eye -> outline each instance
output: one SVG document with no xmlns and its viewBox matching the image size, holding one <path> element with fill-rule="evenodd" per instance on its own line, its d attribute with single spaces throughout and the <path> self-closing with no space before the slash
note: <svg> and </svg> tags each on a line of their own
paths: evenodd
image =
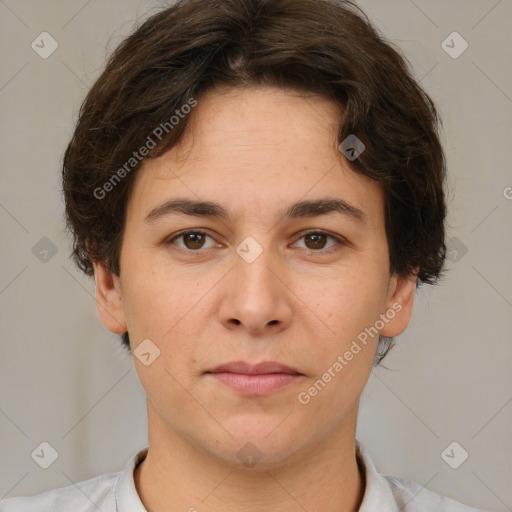
<svg viewBox="0 0 512 512">
<path fill-rule="evenodd" d="M 300 239 L 305 239 L 306 243 L 305 249 L 310 253 L 319 253 L 317 252 L 328 253 L 333 251 L 331 250 L 336 250 L 338 245 L 346 245 L 346 242 L 341 238 L 330 234 L 323 231 L 310 231 L 302 235 Z M 326 241 L 327 239 L 331 239 L 335 241 L 335 245 L 325 249 Z"/>
<path fill-rule="evenodd" d="M 341 245 L 347 245 L 346 241 L 340 237 L 332 235 L 326 232 L 317 230 L 304 233 L 298 240 L 305 239 L 306 251 L 311 254 L 316 253 L 329 253 L 336 249 Z M 205 243 L 206 239 L 214 239 L 205 232 L 200 230 L 189 230 L 179 233 L 164 243 L 167 245 L 175 245 L 180 249 L 189 253 L 201 253 L 200 249 L 205 249 L 212 248 L 215 244 L 205 247 Z M 325 248 L 326 242 L 329 239 L 334 240 L 335 244 L 331 247 Z M 183 245 L 174 243 L 181 238 Z"/>
<path fill-rule="evenodd" d="M 190 230 L 181 233 L 168 240 L 165 244 L 168 245 L 173 245 L 175 240 L 182 239 L 185 247 L 178 246 L 179 248 L 189 252 L 198 252 L 198 250 L 204 247 L 205 238 L 209 238 L 213 240 L 213 238 L 203 231 L 195 230 Z"/>
</svg>

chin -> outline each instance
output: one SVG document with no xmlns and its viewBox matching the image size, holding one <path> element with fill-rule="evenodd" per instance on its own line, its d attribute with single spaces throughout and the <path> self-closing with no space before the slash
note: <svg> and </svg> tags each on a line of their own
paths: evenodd
<svg viewBox="0 0 512 512">
<path fill-rule="evenodd" d="M 284 424 L 280 425 L 285 416 L 278 419 L 273 418 L 272 421 L 260 421 L 252 425 L 246 420 L 242 428 L 237 428 L 232 425 L 223 424 L 232 435 L 225 434 L 220 441 L 217 436 L 212 445 L 208 448 L 211 454 L 230 466 L 234 466 L 238 469 L 259 470 L 269 470 L 285 466 L 292 463 L 292 460 L 296 457 L 301 446 L 300 442 Z M 308 437 L 302 432 L 305 437 L 304 444 L 308 444 Z"/>
</svg>

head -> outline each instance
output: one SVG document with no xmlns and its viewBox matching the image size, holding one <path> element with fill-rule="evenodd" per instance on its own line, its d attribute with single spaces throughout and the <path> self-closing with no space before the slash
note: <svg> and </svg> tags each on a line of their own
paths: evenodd
<svg viewBox="0 0 512 512">
<path fill-rule="evenodd" d="M 415 290 L 422 283 L 434 284 L 441 275 L 445 256 L 444 225 L 446 210 L 443 188 L 446 162 L 438 134 L 439 119 L 433 102 L 416 82 L 399 50 L 382 38 L 352 2 L 321 0 L 183 0 L 149 18 L 116 49 L 82 105 L 77 126 L 64 158 L 63 177 L 67 222 L 74 238 L 73 258 L 81 270 L 96 278 L 98 310 L 104 326 L 122 336 L 123 345 L 131 351 L 148 338 L 161 354 L 149 367 L 136 360 L 137 370 L 158 420 L 189 436 L 188 422 L 169 413 L 173 408 L 188 418 L 203 414 L 182 387 L 205 403 L 215 403 L 218 420 L 226 429 L 248 435 L 274 426 L 290 388 L 279 391 L 262 414 L 260 398 L 249 404 L 206 378 L 207 370 L 231 360 L 275 360 L 294 367 L 304 378 L 294 387 L 295 407 L 314 410 L 316 415 L 334 408 L 322 426 L 301 423 L 300 414 L 290 428 L 301 425 L 312 443 L 357 410 L 357 402 L 373 365 L 377 365 L 410 320 Z M 211 422 L 201 442 L 213 443 L 219 427 Z M 346 145 L 356 139 L 355 155 Z M 286 432 L 283 428 L 282 452 L 284 458 Z M 337 357 L 351 352 L 342 365 Z"/>
</svg>

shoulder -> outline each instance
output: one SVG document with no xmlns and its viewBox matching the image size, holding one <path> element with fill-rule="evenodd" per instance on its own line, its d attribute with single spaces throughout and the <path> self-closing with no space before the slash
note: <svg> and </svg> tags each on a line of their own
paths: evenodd
<svg viewBox="0 0 512 512">
<path fill-rule="evenodd" d="M 403 512 L 425 512 L 435 510 L 438 512 L 486 512 L 481 509 L 474 508 L 434 492 L 413 481 L 407 479 L 381 475 L 385 479 L 390 489 L 399 508 Z"/>
<path fill-rule="evenodd" d="M 365 481 L 365 491 L 359 512 L 373 512 L 377 510 L 383 512 L 486 512 L 482 510 L 474 508 L 434 492 L 415 482 L 404 478 L 383 475 L 378 472 L 372 459 L 362 444 L 356 440 L 356 457 L 361 471 L 364 475 Z"/>
<path fill-rule="evenodd" d="M 74 512 L 95 512 L 99 509 L 103 512 L 115 512 L 115 486 L 120 473 L 107 473 L 88 480 L 27 497 L 17 497 L 0 500 L 0 512 L 40 512 L 44 511 L 61 512 L 66 512 L 70 510 Z"/>
</svg>

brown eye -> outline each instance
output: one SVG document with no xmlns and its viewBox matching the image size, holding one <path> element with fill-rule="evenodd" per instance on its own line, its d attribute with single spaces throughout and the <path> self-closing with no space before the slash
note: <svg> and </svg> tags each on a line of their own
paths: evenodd
<svg viewBox="0 0 512 512">
<path fill-rule="evenodd" d="M 204 241 L 205 235 L 201 233 L 194 232 L 190 233 L 183 234 L 183 240 L 185 245 L 187 249 L 195 250 L 200 249 L 204 245 Z"/>
<path fill-rule="evenodd" d="M 321 231 L 312 231 L 303 235 L 300 240 L 305 239 L 305 245 L 304 249 L 308 250 L 311 254 L 317 252 L 321 254 L 330 252 L 337 249 L 341 245 L 346 245 L 343 239 L 337 237 L 328 233 Z M 335 243 L 330 247 L 325 248 L 329 239 L 333 240 Z"/>
<path fill-rule="evenodd" d="M 322 233 L 313 233 L 304 236 L 305 240 L 310 240 L 311 242 L 310 244 L 306 243 L 306 245 L 308 249 L 317 250 L 323 249 L 325 245 L 327 237 L 328 236 Z"/>
<path fill-rule="evenodd" d="M 179 234 L 174 237 L 166 242 L 166 245 L 177 245 L 181 249 L 185 251 L 198 252 L 205 247 L 205 242 L 206 238 L 211 238 L 209 235 L 201 231 L 187 231 Z M 175 241 L 182 239 L 182 244 L 175 244 Z"/>
</svg>

